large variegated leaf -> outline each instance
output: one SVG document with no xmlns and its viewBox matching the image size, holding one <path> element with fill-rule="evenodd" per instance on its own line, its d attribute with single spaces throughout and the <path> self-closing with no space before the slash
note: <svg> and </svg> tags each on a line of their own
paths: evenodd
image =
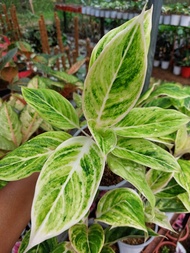
<svg viewBox="0 0 190 253">
<path fill-rule="evenodd" d="M 84 224 L 76 224 L 69 229 L 69 238 L 74 249 L 79 253 L 100 253 L 102 248 L 104 244 L 104 232 L 102 226 L 98 224 L 94 224 L 89 227 L 89 228 Z"/>
<path fill-rule="evenodd" d="M 145 224 L 145 220 L 143 208 L 143 203 L 142 201 L 136 192 L 128 188 L 119 188 L 107 192 L 100 200 L 97 207 L 97 210 L 96 214 L 97 220 L 111 225 L 114 227 L 119 226 L 127 226 L 137 228 L 142 230 L 146 232 L 147 230 Z"/>
<path fill-rule="evenodd" d="M 28 251 L 26 252 L 29 253 L 41 253 L 54 252 L 54 248 L 56 249 L 58 247 L 58 243 L 57 238 L 52 238 L 34 247 Z M 30 235 L 30 231 L 29 231 L 24 235 L 24 239 L 23 237 L 21 244 L 19 248 L 19 253 L 23 253 L 28 244 Z M 57 251 L 57 253 L 64 253 L 64 251 Z"/>
<path fill-rule="evenodd" d="M 176 136 L 175 145 L 174 156 L 177 157 L 181 157 L 183 154 L 188 153 L 190 152 L 190 137 L 187 132 L 187 128 L 188 127 L 185 126 L 181 127 L 178 131 Z"/>
<path fill-rule="evenodd" d="M 83 108 L 84 114 L 87 120 L 95 120 L 97 127 L 108 127 L 114 125 L 127 115 L 136 102 L 142 90 L 147 66 L 147 55 L 143 24 L 144 16 L 143 12 L 136 20 L 137 21 L 131 23 L 130 28 L 125 29 L 118 33 L 107 45 L 97 59 L 93 64 L 88 73 L 84 84 L 83 101 Z M 133 63 L 135 58 L 135 64 Z"/>
<path fill-rule="evenodd" d="M 146 174 L 146 179 L 151 189 L 154 193 L 156 193 L 162 190 L 166 186 L 173 176 L 173 173 L 168 173 L 166 172 L 153 169 L 150 169 Z"/>
<path fill-rule="evenodd" d="M 159 107 L 164 109 L 168 109 L 173 107 L 172 104 L 171 98 L 167 97 L 159 97 L 155 99 L 154 97 L 150 102 L 148 102 L 146 100 L 146 105 L 145 103 L 144 107 Z"/>
<path fill-rule="evenodd" d="M 181 113 L 175 110 L 164 109 L 156 107 L 150 107 L 146 108 L 134 108 L 126 115 L 127 116 L 112 128 L 118 135 L 126 137 L 146 138 L 151 137 L 161 137 L 169 134 L 178 130 L 182 126 L 189 122 L 190 118 L 184 114 Z"/>
<path fill-rule="evenodd" d="M 0 124 L 1 128 L 0 135 L 8 141 L 7 144 L 10 142 L 12 142 L 14 146 L 14 147 L 18 147 L 20 144 L 22 139 L 21 128 L 21 123 L 19 119 L 18 115 L 9 104 L 5 102 L 0 108 Z M 8 146 L 11 147 L 12 145 Z M 3 146 L 2 143 L 1 146 Z"/>
<path fill-rule="evenodd" d="M 182 86 L 181 84 L 175 83 L 167 83 L 165 82 L 157 87 L 152 93 L 150 97 L 165 96 L 171 97 L 172 98 L 181 99 L 186 98 L 190 96 L 190 87 L 186 86 Z"/>
<path fill-rule="evenodd" d="M 32 135 L 39 127 L 43 121 L 43 120 L 33 108 L 28 105 L 27 104 L 21 113 L 20 118 L 22 125 L 21 130 L 23 135 L 22 139 L 22 143 L 23 143 L 29 139 Z"/>
<path fill-rule="evenodd" d="M 185 191 L 185 189 L 180 186 L 175 180 L 173 177 L 166 186 L 162 188 L 163 189 L 155 194 L 156 198 L 173 198 L 177 196 L 179 194 L 183 194 Z M 155 176 L 156 178 L 156 175 Z M 159 179 L 158 180 L 159 182 Z"/>
<path fill-rule="evenodd" d="M 175 172 L 174 177 L 178 184 L 186 190 L 190 198 L 190 162 L 189 160 L 185 160 L 179 159 L 178 162 L 181 168 L 181 172 L 180 173 L 176 173 Z"/>
<path fill-rule="evenodd" d="M 179 199 L 183 204 L 189 213 L 190 211 L 190 202 L 189 195 L 186 191 L 186 193 L 179 194 L 178 197 Z"/>
<path fill-rule="evenodd" d="M 160 227 L 164 228 L 171 231 L 174 231 L 165 213 L 164 213 L 160 211 L 158 210 L 160 209 L 154 208 L 153 216 L 152 213 L 152 208 L 148 207 L 147 206 L 145 210 L 146 222 L 148 223 L 152 223 L 156 224 Z"/>
<path fill-rule="evenodd" d="M 27 177 L 34 172 L 40 171 L 44 164 L 47 159 L 51 154 L 62 142 L 71 137 L 69 134 L 59 131 L 50 132 L 44 133 L 35 137 L 16 149 L 11 152 L 7 156 L 0 160 L 0 179 L 9 181 L 16 180 Z"/>
<path fill-rule="evenodd" d="M 89 209 L 92 203 L 101 180 L 103 174 L 105 163 L 105 159 L 102 153 L 96 144 L 88 137 L 81 136 L 79 137 L 74 137 L 61 144 L 49 158 L 45 164 L 41 172 L 37 183 L 32 210 L 32 226 L 30 242 L 28 248 L 28 249 L 41 242 L 51 237 L 55 236 L 68 229 L 82 219 Z"/>
<path fill-rule="evenodd" d="M 77 128 L 79 127 L 79 121 L 76 112 L 70 102 L 63 97 L 57 92 L 53 90 L 47 89 L 35 89 L 23 88 L 22 91 L 24 97 L 28 104 L 36 110 L 42 118 L 48 122 L 55 127 L 66 130 L 68 129 Z"/>
<path fill-rule="evenodd" d="M 146 105 L 146 102 L 151 94 L 159 84 L 160 83 L 154 83 L 143 93 L 142 93 L 138 100 L 136 104 L 137 107 L 141 107 L 145 102 Z"/>
<path fill-rule="evenodd" d="M 108 155 L 107 160 L 108 165 L 112 172 L 113 172 L 132 184 L 134 186 L 138 189 L 141 194 L 143 194 L 145 198 L 149 201 L 152 207 L 154 207 L 155 203 L 155 198 L 146 180 L 145 173 L 146 172 L 145 167 L 131 161 L 125 159 L 121 159 L 112 155 Z"/>
<path fill-rule="evenodd" d="M 108 128 L 107 129 L 103 128 L 98 128 L 96 127 L 96 123 L 93 121 L 88 121 L 88 126 L 93 136 L 100 148 L 103 152 L 104 154 L 108 154 L 110 152 L 115 148 L 117 141 L 117 137 L 115 133 L 112 129 Z"/>
<path fill-rule="evenodd" d="M 112 152 L 115 156 L 133 161 L 153 169 L 160 170 L 165 172 L 169 172 L 180 171 L 180 167 L 175 158 L 168 152 L 163 149 L 157 145 L 147 140 L 143 139 L 135 139 L 121 138 L 118 142 L 116 147 Z"/>
<path fill-rule="evenodd" d="M 174 197 L 176 198 L 159 198 L 157 201 L 156 205 L 159 210 L 163 212 L 173 212 L 178 213 L 183 212 L 187 212 L 187 210 L 185 206 L 182 202 L 178 197 Z"/>
<path fill-rule="evenodd" d="M 133 24 L 134 23 L 135 23 L 138 18 L 138 16 L 136 16 L 132 19 L 131 19 L 118 27 L 117 27 L 114 29 L 113 29 L 104 35 L 96 45 L 93 50 L 92 54 L 91 55 L 90 62 L 89 66 L 91 66 L 98 57 L 103 50 L 107 45 L 117 34 L 125 29 L 130 29 Z M 151 25 L 152 8 L 151 8 L 144 13 L 144 9 L 141 15 L 144 15 L 144 21 L 143 19 L 144 26 L 144 30 L 146 42 L 146 46 L 147 52 L 149 47 L 150 41 L 150 32 L 152 24 Z"/>
</svg>

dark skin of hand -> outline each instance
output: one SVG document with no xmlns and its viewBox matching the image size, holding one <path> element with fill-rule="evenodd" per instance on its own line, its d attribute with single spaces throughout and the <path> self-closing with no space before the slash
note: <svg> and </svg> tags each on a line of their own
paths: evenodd
<svg viewBox="0 0 190 253">
<path fill-rule="evenodd" d="M 30 220 L 31 216 L 31 209 L 34 193 L 36 183 L 39 173 L 35 173 L 27 178 L 20 180 L 8 183 L 5 187 L 0 190 L 0 253 L 10 253 L 13 247 L 18 240 L 22 232 L 27 225 Z"/>
</svg>

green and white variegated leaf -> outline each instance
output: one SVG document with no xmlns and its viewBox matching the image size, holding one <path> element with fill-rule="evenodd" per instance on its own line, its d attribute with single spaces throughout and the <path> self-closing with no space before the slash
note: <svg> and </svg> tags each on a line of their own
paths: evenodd
<svg viewBox="0 0 190 253">
<path fill-rule="evenodd" d="M 29 88 L 47 88 L 58 87 L 63 88 L 64 86 L 65 85 L 61 82 L 55 81 L 49 78 L 39 76 L 35 76 L 35 77 L 31 79 L 27 86 Z"/>
<path fill-rule="evenodd" d="M 105 154 L 107 154 L 112 151 L 115 147 L 117 142 L 117 138 L 116 134 L 112 129 L 108 128 L 99 128 L 97 127 L 95 122 L 92 120 L 93 121 L 88 121 L 88 126 L 93 136 L 96 141 L 96 142 L 100 148 L 103 152 Z"/>
<path fill-rule="evenodd" d="M 186 191 L 186 193 L 179 194 L 178 197 L 183 204 L 189 213 L 190 211 L 190 200 L 189 195 Z"/>
<path fill-rule="evenodd" d="M 88 211 L 93 201 L 103 174 L 105 163 L 105 158 L 98 147 L 91 138 L 82 136 L 78 137 L 74 137 L 64 142 L 59 146 L 57 148 L 44 165 L 39 177 L 36 187 L 32 210 L 32 225 L 30 242 L 28 248 L 28 249 L 51 237 L 55 236 L 70 228 L 73 225 L 80 221 Z"/>
<path fill-rule="evenodd" d="M 157 193 L 162 190 L 166 186 L 173 176 L 173 173 L 168 173 L 166 172 L 153 169 L 150 169 L 146 174 L 146 179 L 151 189 L 154 193 Z"/>
<path fill-rule="evenodd" d="M 159 107 L 164 109 L 168 109 L 173 107 L 173 102 L 172 104 L 171 98 L 167 97 L 157 97 L 159 98 L 154 99 L 156 98 L 151 98 L 153 99 L 148 102 L 147 100 L 146 103 L 145 102 L 144 107 Z"/>
<path fill-rule="evenodd" d="M 155 205 L 155 198 L 148 184 L 147 183 L 145 175 L 146 170 L 143 166 L 133 162 L 125 159 L 121 159 L 110 154 L 109 154 L 107 158 L 107 162 L 110 169 L 113 172 L 132 184 L 136 188 L 137 188 L 140 193 L 144 195 L 144 196 L 150 203 L 153 208 Z"/>
<path fill-rule="evenodd" d="M 174 173 L 174 177 L 178 184 L 186 190 L 190 198 L 190 162 L 189 160 L 185 160 L 179 159 L 178 162 L 181 168 L 181 172 L 179 173 Z"/>
<path fill-rule="evenodd" d="M 40 128 L 44 130 L 45 131 L 53 131 L 54 129 L 49 123 L 43 120 L 41 124 L 40 123 Z"/>
<path fill-rule="evenodd" d="M 43 253 L 50 252 L 52 253 L 52 250 L 57 247 L 58 244 L 57 239 L 58 238 L 52 238 L 34 247 L 28 251 L 26 252 L 29 253 Z M 23 237 L 21 244 L 19 248 L 19 253 L 23 253 L 25 250 L 28 244 L 30 235 L 30 231 L 29 231 L 24 235 L 24 239 Z M 64 251 L 60 252 L 62 253 Z"/>
<path fill-rule="evenodd" d="M 116 188 L 118 189 L 111 190 L 106 193 L 100 200 L 98 203 L 96 214 L 97 220 L 106 223 L 110 225 L 112 225 L 112 227 L 121 226 L 126 226 L 133 227 L 139 229 L 140 229 L 146 232 L 147 230 L 145 224 L 145 219 L 144 214 L 143 203 L 142 201 L 136 192 L 131 189 L 127 188 Z"/>
<path fill-rule="evenodd" d="M 50 252 L 53 253 L 79 253 L 75 251 L 72 246 L 70 242 L 64 242 L 60 243 L 53 251 Z"/>
<path fill-rule="evenodd" d="M 158 208 L 154 208 L 153 214 L 155 215 L 152 215 L 152 208 L 148 207 L 146 207 L 145 210 L 146 222 L 149 223 L 153 223 L 158 225 L 158 226 L 174 232 L 174 231 L 168 219 L 168 218 L 165 213 L 160 211 Z"/>
<path fill-rule="evenodd" d="M 159 210 L 163 212 L 169 212 L 182 213 L 187 212 L 187 210 L 183 203 L 182 202 L 178 197 L 174 197 L 176 198 L 159 198 L 157 201 L 156 205 Z"/>
<path fill-rule="evenodd" d="M 167 146 L 167 149 L 171 151 L 174 146 L 174 138 L 164 138 L 167 136 L 165 136 L 161 137 L 160 138 L 158 137 L 148 138 L 146 139 L 152 142 L 164 145 L 166 148 Z"/>
<path fill-rule="evenodd" d="M 188 153 L 190 152 L 190 137 L 187 132 L 187 128 L 186 126 L 182 126 L 178 131 L 176 136 L 175 145 L 174 156 L 177 157 L 181 157 L 183 154 Z"/>
<path fill-rule="evenodd" d="M 22 125 L 21 130 L 23 135 L 22 139 L 22 143 L 23 143 L 29 139 L 32 135 L 40 126 L 43 120 L 33 108 L 28 105 L 27 104 L 23 110 L 20 115 L 20 119 L 22 123 Z"/>
<path fill-rule="evenodd" d="M 71 137 L 69 134 L 59 131 L 50 132 L 44 133 L 35 137 L 14 150 L 2 159 L 0 161 L 0 179 L 9 181 L 16 180 L 27 177 L 34 172 L 39 172 L 42 168 L 44 164 L 47 159 L 57 147 L 59 145 L 64 141 Z"/>
<path fill-rule="evenodd" d="M 175 83 L 167 83 L 165 82 L 160 85 L 154 90 L 149 98 L 152 97 L 150 98 L 161 96 L 167 96 L 173 98 L 179 99 L 183 99 L 189 97 L 190 95 L 190 87 L 186 86 L 182 86 L 181 84 Z"/>
<path fill-rule="evenodd" d="M 87 120 L 95 120 L 97 127 L 109 127 L 114 125 L 127 115 L 127 114 L 135 104 L 142 90 L 147 67 L 147 59 L 146 46 L 143 26 L 144 12 L 136 20 L 136 22 L 131 23 L 130 29 L 124 29 L 113 38 L 107 45 L 89 70 L 84 84 L 83 101 L 83 108 L 84 114 Z M 136 60 L 136 64 L 134 64 L 134 59 Z"/>
<path fill-rule="evenodd" d="M 107 45 L 118 33 L 123 31 L 125 29 L 130 29 L 133 24 L 135 23 L 138 18 L 138 16 L 136 16 L 132 19 L 131 19 L 118 27 L 114 28 L 101 38 L 94 48 L 92 53 L 91 55 L 90 62 L 89 66 L 91 66 L 98 57 L 103 50 Z M 144 19 L 143 21 L 146 44 L 146 46 L 147 52 L 149 47 L 150 41 L 150 32 L 152 25 L 151 20 L 152 12 L 152 8 L 144 12 L 144 10 L 143 10 L 141 15 L 144 15 Z"/>
<path fill-rule="evenodd" d="M 69 229 L 69 238 L 74 249 L 79 253 L 92 253 L 90 252 L 96 253 L 100 253 L 102 248 L 104 244 L 104 231 L 101 225 L 97 224 L 94 224 L 89 227 L 89 228 L 84 224 L 76 224 Z"/>
<path fill-rule="evenodd" d="M 159 84 L 160 83 L 155 83 L 150 87 L 142 94 L 141 95 L 138 100 L 136 104 L 137 107 L 141 107 L 145 102 L 146 105 L 146 102 L 151 94 L 154 90 Z"/>
<path fill-rule="evenodd" d="M 156 198 L 173 198 L 177 196 L 179 194 L 183 194 L 185 191 L 185 189 L 180 186 L 175 180 L 173 177 L 169 182 L 161 191 L 156 193 Z"/>
<path fill-rule="evenodd" d="M 112 248 L 108 246 L 104 246 L 101 251 L 101 253 L 115 253 L 115 252 Z"/>
<path fill-rule="evenodd" d="M 0 108 L 0 125 L 1 127 L 0 136 L 2 136 L 2 142 L 4 138 L 5 139 L 8 141 L 5 144 L 8 145 L 8 147 L 18 147 L 20 144 L 22 139 L 21 128 L 21 123 L 19 119 L 18 115 L 14 110 L 9 104 L 5 102 Z M 12 145 L 11 146 L 11 141 L 14 144 Z M 0 146 L 3 146 L 4 144 L 1 144 Z"/>
<path fill-rule="evenodd" d="M 118 135 L 126 137 L 137 138 L 161 137 L 169 134 L 178 130 L 182 126 L 189 122 L 190 118 L 184 114 L 181 113 L 175 110 L 164 109 L 157 107 L 150 107 L 146 108 L 134 108 L 117 124 L 112 128 Z"/>
<path fill-rule="evenodd" d="M 79 121 L 76 112 L 70 102 L 62 96 L 57 92 L 53 90 L 47 89 L 35 89 L 23 88 L 22 91 L 24 97 L 28 104 L 35 109 L 42 118 L 51 124 L 51 125 L 60 129 L 66 130 L 79 127 Z"/>
<path fill-rule="evenodd" d="M 120 139 L 119 139 L 116 147 L 112 152 L 115 156 L 133 161 L 134 162 L 141 164 L 150 168 L 166 172 L 169 172 L 180 171 L 180 167 L 175 158 L 168 152 L 157 145 L 147 140 L 143 139 L 134 139 L 122 138 Z"/>
</svg>

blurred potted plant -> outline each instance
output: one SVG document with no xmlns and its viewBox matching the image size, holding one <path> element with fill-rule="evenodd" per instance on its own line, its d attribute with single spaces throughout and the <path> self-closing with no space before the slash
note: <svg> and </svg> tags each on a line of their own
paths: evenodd
<svg viewBox="0 0 190 253">
<path fill-rule="evenodd" d="M 181 76 L 185 78 L 189 78 L 190 76 L 190 51 L 189 49 L 185 49 L 184 52 L 185 57 L 182 59 L 181 64 L 182 68 L 181 69 Z"/>
</svg>

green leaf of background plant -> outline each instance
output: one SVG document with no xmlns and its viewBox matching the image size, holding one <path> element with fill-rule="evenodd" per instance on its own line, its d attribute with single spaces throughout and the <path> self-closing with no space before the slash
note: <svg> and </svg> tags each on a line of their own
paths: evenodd
<svg viewBox="0 0 190 253">
<path fill-rule="evenodd" d="M 94 199 L 103 174 L 105 163 L 105 159 L 102 153 L 96 144 L 88 137 L 81 136 L 79 137 L 74 137 L 60 144 L 44 165 L 37 182 L 32 211 L 32 225 L 30 242 L 28 248 L 28 249 L 51 237 L 55 236 L 63 232 L 81 220 L 85 215 L 89 209 Z"/>
<path fill-rule="evenodd" d="M 39 70 L 57 78 L 60 80 L 64 81 L 66 83 L 76 84 L 81 82 L 76 76 L 68 74 L 66 72 L 53 70 L 52 68 L 42 64 L 38 63 L 35 64 Z"/>
<path fill-rule="evenodd" d="M 74 249 L 79 253 L 91 253 L 91 252 L 95 253 L 99 253 L 101 250 L 104 244 L 104 231 L 101 225 L 97 224 L 94 224 L 89 227 L 89 228 L 84 224 L 76 224 L 69 229 L 69 238 Z"/>
<path fill-rule="evenodd" d="M 142 230 L 146 232 L 147 230 L 145 225 L 145 221 L 143 209 L 143 205 L 142 201 L 135 191 L 132 190 L 128 188 L 116 188 L 118 189 L 111 190 L 105 193 L 98 203 L 96 214 L 97 220 L 101 222 L 107 223 L 113 227 L 120 226 L 127 226 L 137 228 Z"/>
<path fill-rule="evenodd" d="M 26 105 L 24 109 L 22 111 L 20 115 L 20 119 L 22 123 L 21 130 L 21 131 L 23 135 L 22 139 L 22 143 L 23 143 L 29 139 L 32 135 L 39 127 L 43 121 L 43 120 L 37 113 L 33 108 L 28 105 Z"/>
<path fill-rule="evenodd" d="M 179 173 L 174 173 L 174 177 L 178 184 L 186 190 L 190 198 L 190 161 L 188 160 L 186 160 L 178 159 L 178 162 L 181 168 L 181 172 Z"/>
<path fill-rule="evenodd" d="M 35 137 L 14 150 L 2 159 L 0 161 L 0 179 L 9 181 L 21 179 L 26 177 L 33 173 L 41 170 L 45 162 L 50 155 L 56 148 L 60 144 L 67 139 L 71 137 L 69 134 L 62 132 L 56 131 L 44 133 Z"/>
<path fill-rule="evenodd" d="M 9 141 L 13 143 L 14 143 L 15 147 L 18 147 L 20 144 L 22 139 L 21 128 L 21 123 L 19 119 L 18 115 L 8 103 L 4 102 L 2 106 L 0 108 L 0 122 L 1 130 L 0 135 L 2 136 Z"/>
<path fill-rule="evenodd" d="M 1 57 L 0 62 L 0 72 L 6 65 L 6 64 L 10 62 L 11 60 L 16 54 L 18 50 L 17 48 L 12 48 L 14 49 L 9 50 L 6 55 Z"/>
<path fill-rule="evenodd" d="M 36 76 L 29 81 L 31 82 L 29 82 L 27 87 L 30 88 L 49 88 L 58 87 L 63 88 L 64 86 L 64 84 L 60 82 L 52 80 L 52 79 L 40 76 Z"/>
<path fill-rule="evenodd" d="M 144 196 L 150 203 L 153 208 L 155 205 L 155 198 L 148 184 L 147 183 L 145 175 L 146 170 L 145 167 L 131 161 L 125 159 L 121 159 L 110 154 L 109 154 L 107 158 L 107 162 L 109 167 L 111 171 L 118 175 L 133 185 Z"/>
<path fill-rule="evenodd" d="M 45 89 L 35 89 L 23 88 L 22 91 L 24 97 L 28 104 L 36 110 L 42 118 L 48 122 L 53 126 L 64 130 L 75 128 L 79 128 L 79 121 L 76 112 L 70 102 L 63 97 L 57 92 L 53 90 Z"/>
<path fill-rule="evenodd" d="M 107 45 L 89 70 L 84 84 L 83 99 L 83 108 L 84 114 L 87 120 L 95 120 L 97 127 L 109 127 L 115 124 L 125 117 L 134 105 L 140 95 L 144 83 L 145 73 L 146 75 L 147 61 L 146 49 L 143 25 L 143 14 L 130 27 L 130 29 L 123 30 L 114 37 Z M 135 58 L 137 64 L 133 64 L 133 59 Z M 133 58 L 129 56 L 133 54 Z"/>
<path fill-rule="evenodd" d="M 14 148 L 18 148 L 17 147 L 13 141 L 10 141 L 5 138 L 5 137 L 0 135 L 0 148 L 1 150 L 5 150 L 10 151 L 16 149 Z"/>
<path fill-rule="evenodd" d="M 133 138 L 133 137 L 138 138 L 161 137 L 169 134 L 176 131 L 183 125 L 184 125 L 190 121 L 189 117 L 175 110 L 164 109 L 156 107 L 149 107 L 147 108 L 134 108 L 117 124 L 112 128 L 116 133 L 121 136 Z"/>
<path fill-rule="evenodd" d="M 151 189 L 154 193 L 156 193 L 163 189 L 166 186 L 173 176 L 173 173 L 168 173 L 166 172 L 153 169 L 150 169 L 146 174 L 146 179 Z"/>
<path fill-rule="evenodd" d="M 116 147 L 112 152 L 114 155 L 121 158 L 128 159 L 132 161 L 143 165 L 153 169 L 160 170 L 165 172 L 169 172 L 180 171 L 180 167 L 175 158 L 168 152 L 157 145 L 147 140 L 143 139 L 134 139 L 122 138 L 120 139 L 119 139 Z"/>
</svg>

